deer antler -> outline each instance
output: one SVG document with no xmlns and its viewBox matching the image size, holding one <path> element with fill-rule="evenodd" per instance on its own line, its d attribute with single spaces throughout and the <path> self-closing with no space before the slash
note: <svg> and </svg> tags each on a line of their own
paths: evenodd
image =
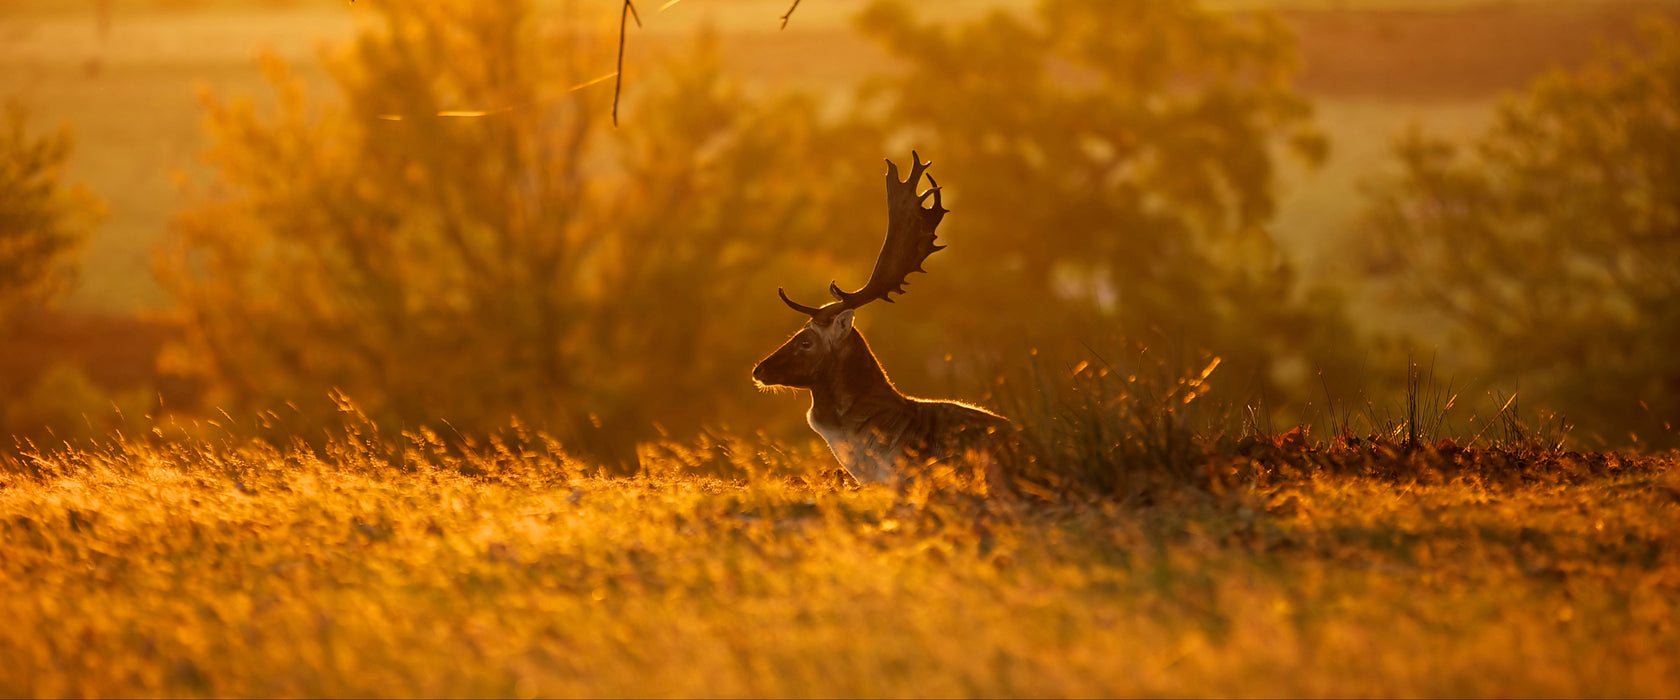
<svg viewBox="0 0 1680 700">
<path fill-rule="evenodd" d="M 855 292 L 843 292 L 835 282 L 831 282 L 830 292 L 839 303 L 839 308 L 856 308 L 877 299 L 891 302 L 890 293 L 903 293 L 910 272 L 927 272 L 921 267 L 927 257 L 946 246 L 935 244 L 935 230 L 948 210 L 943 207 L 940 188 L 932 176 L 928 175 L 931 188 L 920 193 L 916 192 L 920 179 L 932 161 L 921 162 L 917 152 L 912 150 L 913 166 L 907 180 L 899 181 L 899 169 L 890 159 L 886 160 L 888 168 L 886 178 L 888 223 L 886 236 L 875 266 L 867 283 Z M 783 301 L 793 309 L 814 316 L 818 310 L 792 301 L 779 289 Z M 921 206 L 930 193 L 934 198 L 930 209 Z"/>
<path fill-rule="evenodd" d="M 793 301 L 786 295 L 783 288 L 778 288 L 778 293 L 783 302 L 794 310 L 814 317 L 820 310 L 819 308 L 806 306 Z"/>
<path fill-rule="evenodd" d="M 935 230 L 947 211 L 942 204 L 941 189 L 929 174 L 930 189 L 917 194 L 918 183 L 931 162 L 921 162 L 917 151 L 912 151 L 913 165 L 907 181 L 900 181 L 898 167 L 888 158 L 886 180 L 888 219 L 887 234 L 876 264 L 867 283 L 856 292 L 846 293 L 831 281 L 830 292 L 848 308 L 856 308 L 877 298 L 892 303 L 889 293 L 903 294 L 909 272 L 926 272 L 921 265 L 930 254 L 946 247 L 935 243 Z M 923 208 L 922 203 L 929 194 L 933 194 L 933 207 Z"/>
</svg>

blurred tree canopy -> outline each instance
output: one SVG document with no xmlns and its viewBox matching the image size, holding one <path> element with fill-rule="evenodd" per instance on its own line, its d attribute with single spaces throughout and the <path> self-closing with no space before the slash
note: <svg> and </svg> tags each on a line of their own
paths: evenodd
<svg viewBox="0 0 1680 700">
<path fill-rule="evenodd" d="M 1267 229 L 1275 209 L 1277 160 L 1292 154 L 1314 165 L 1324 157 L 1328 144 L 1312 124 L 1310 104 L 1291 86 L 1296 67 L 1293 35 L 1270 14 L 1215 13 L 1187 1 L 1094 2 L 1043 0 L 1029 17 L 999 11 L 969 24 L 954 24 L 934 16 L 919 22 L 901 2 L 877 1 L 860 16 L 860 26 L 908 66 L 904 75 L 877 80 L 861 100 L 938 163 L 934 173 L 950 184 L 946 230 L 953 246 L 929 263 L 938 282 L 912 287 L 911 303 L 933 311 L 916 311 L 896 332 L 957 335 L 985 347 L 1102 345 L 1120 337 L 1170 353 L 1212 352 L 1226 360 L 1220 375 L 1227 400 L 1267 391 L 1273 399 L 1302 393 L 1312 366 L 1340 363 L 1349 332 L 1335 299 L 1301 289 Z M 1287 363 L 1297 375 L 1278 382 Z"/>
<path fill-rule="evenodd" d="M 652 437 L 653 424 L 684 431 L 757 408 L 747 373 L 759 353 L 785 331 L 785 309 L 770 303 L 776 270 L 829 228 L 826 181 L 863 181 L 824 163 L 860 162 L 827 148 L 849 139 L 817 124 L 815 103 L 792 97 L 755 103 L 717 76 L 716 61 L 704 46 L 639 89 L 635 128 L 613 132 L 604 124 L 610 92 L 573 88 L 591 79 L 590 38 L 564 22 L 540 22 L 530 2 L 373 3 L 382 21 L 328 66 L 344 97 L 342 106 L 316 107 L 279 60 L 266 61 L 279 102 L 275 115 L 264 119 L 249 101 L 206 100 L 214 146 L 207 156 L 220 175 L 176 220 L 180 243 L 163 270 L 189 326 L 189 347 L 177 370 L 204 373 L 219 390 L 211 403 L 261 414 L 283 431 L 330 419 L 329 393 L 340 390 L 383 426 L 447 425 L 469 435 L 507 426 L 510 415 L 560 436 L 572 448 L 623 465 L 635 440 Z"/>
<path fill-rule="evenodd" d="M 104 206 L 84 188 L 62 183 L 64 167 L 74 143 L 67 127 L 43 136 L 30 135 L 25 110 L 16 104 L 7 104 L 0 128 L 0 323 L 24 305 L 45 303 L 73 278 L 76 250 L 101 217 Z"/>
<path fill-rule="evenodd" d="M 1123 336 L 1224 356 L 1233 394 L 1279 388 L 1279 365 L 1331 362 L 1346 336 L 1333 299 L 1303 293 L 1265 229 L 1274 209 L 1276 160 L 1289 152 L 1316 161 L 1326 148 L 1293 88 L 1292 38 L 1274 19 L 1215 14 L 1180 0 L 1116 3 L 1042 2 L 1033 18 L 998 14 L 965 26 L 919 25 L 900 4 L 876 2 L 861 15 L 861 27 L 903 60 L 904 72 L 874 80 L 838 119 L 820 116 L 833 105 L 794 95 L 751 96 L 722 78 L 707 43 L 638 80 L 619 131 L 606 128 L 608 91 L 584 88 L 611 56 L 572 23 L 541 20 L 530 2 L 446 2 L 371 4 L 381 23 L 328 63 L 343 103 L 313 103 L 279 60 L 266 61 L 278 104 L 266 117 L 248 100 L 206 99 L 215 179 L 181 212 L 164 272 L 190 333 L 174 369 L 203 375 L 216 392 L 208 400 L 294 434 L 331 420 L 330 393 L 340 390 L 383 426 L 440 425 L 473 435 L 506 426 L 511 414 L 593 457 L 626 463 L 629 446 L 662 430 L 680 434 L 717 423 L 797 426 L 797 411 L 752 392 L 747 370 L 803 320 L 773 298 L 776 286 L 817 303 L 831 278 L 851 287 L 866 278 L 882 234 L 881 156 L 903 162 L 913 147 L 934 160 L 953 212 L 940 233 L 953 247 L 931 260 L 929 280 L 914 279 L 905 304 L 873 306 L 863 317 L 892 375 L 914 393 L 976 393 L 990 361 L 1027 343 L 1074 354 Z"/>
<path fill-rule="evenodd" d="M 1463 347 L 1477 352 L 1486 379 L 1517 388 L 1526 401 L 1564 412 L 1587 436 L 1620 443 L 1632 432 L 1645 442 L 1675 444 L 1680 419 L 1680 273 L 1680 30 L 1672 23 L 1653 20 L 1638 45 L 1603 51 L 1590 65 L 1541 77 L 1524 95 L 1505 102 L 1494 125 L 1467 149 L 1414 131 L 1395 143 L 1396 173 L 1371 185 L 1368 218 L 1373 235 L 1367 269 L 1387 282 L 1398 300 L 1437 310 L 1451 322 Z"/>
</svg>

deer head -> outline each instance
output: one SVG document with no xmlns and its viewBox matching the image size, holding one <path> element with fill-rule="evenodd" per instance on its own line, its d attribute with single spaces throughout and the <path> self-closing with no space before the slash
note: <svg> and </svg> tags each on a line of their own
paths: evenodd
<svg viewBox="0 0 1680 700">
<path fill-rule="evenodd" d="M 909 272 L 925 272 L 921 265 L 930 254 L 945 247 L 935 244 L 935 230 L 947 211 L 942 204 L 940 189 L 933 177 L 929 174 L 930 189 L 917 193 L 918 182 L 931 162 L 921 162 L 917 153 L 912 151 L 913 165 L 907 180 L 899 180 L 899 168 L 889 159 L 887 163 L 886 184 L 888 221 L 886 237 L 868 282 L 856 292 L 844 292 L 833 280 L 828 288 L 835 300 L 819 308 L 804 305 L 791 300 L 780 287 L 778 293 L 784 304 L 811 318 L 791 339 L 754 369 L 753 376 L 758 384 L 809 388 L 823 372 L 852 333 L 854 310 L 876 299 L 892 302 L 891 293 L 903 294 Z M 933 200 L 931 209 L 921 206 L 931 193 Z"/>
</svg>

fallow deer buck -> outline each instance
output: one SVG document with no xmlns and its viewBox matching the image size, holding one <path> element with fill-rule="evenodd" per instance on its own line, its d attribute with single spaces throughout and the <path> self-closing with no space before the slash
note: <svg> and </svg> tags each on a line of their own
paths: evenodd
<svg viewBox="0 0 1680 700">
<path fill-rule="evenodd" d="M 907 181 L 899 181 L 899 168 L 888 159 L 886 179 L 888 223 L 885 241 L 868 282 L 858 292 L 844 292 L 832 281 L 829 290 L 836 300 L 817 309 L 794 302 L 779 288 L 778 295 L 791 308 L 811 318 L 790 340 L 754 368 L 753 377 L 758 386 L 782 386 L 810 390 L 812 399 L 807 422 L 824 439 L 843 468 L 861 483 L 888 483 L 916 477 L 958 477 L 968 489 L 983 494 L 1010 491 L 1003 472 L 1021 453 L 1021 440 L 1010 420 L 981 408 L 957 402 L 919 399 L 901 394 L 890 381 L 862 335 L 853 327 L 854 310 L 876 299 L 892 302 L 889 292 L 903 294 L 908 274 L 921 269 L 926 257 L 945 246 L 935 244 L 935 229 L 946 213 L 938 184 L 929 174 L 930 189 L 917 194 L 918 183 L 928 166 L 913 150 L 913 165 Z M 932 208 L 922 205 L 931 193 Z"/>
</svg>

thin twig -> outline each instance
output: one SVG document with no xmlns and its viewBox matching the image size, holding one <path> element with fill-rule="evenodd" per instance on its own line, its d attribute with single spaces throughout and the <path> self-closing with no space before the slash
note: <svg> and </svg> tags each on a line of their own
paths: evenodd
<svg viewBox="0 0 1680 700">
<path fill-rule="evenodd" d="M 781 16 L 781 29 L 785 29 L 791 16 L 800 3 L 800 0 L 794 0 L 786 13 Z"/>
<path fill-rule="evenodd" d="M 617 117 L 619 101 L 622 88 L 623 61 L 628 18 L 634 17 L 639 29 L 642 25 L 639 16 L 634 7 L 632 0 L 625 0 L 621 12 L 621 22 L 617 62 L 617 69 L 615 73 L 615 90 L 612 111 L 612 120 L 615 128 L 618 124 Z"/>
</svg>

